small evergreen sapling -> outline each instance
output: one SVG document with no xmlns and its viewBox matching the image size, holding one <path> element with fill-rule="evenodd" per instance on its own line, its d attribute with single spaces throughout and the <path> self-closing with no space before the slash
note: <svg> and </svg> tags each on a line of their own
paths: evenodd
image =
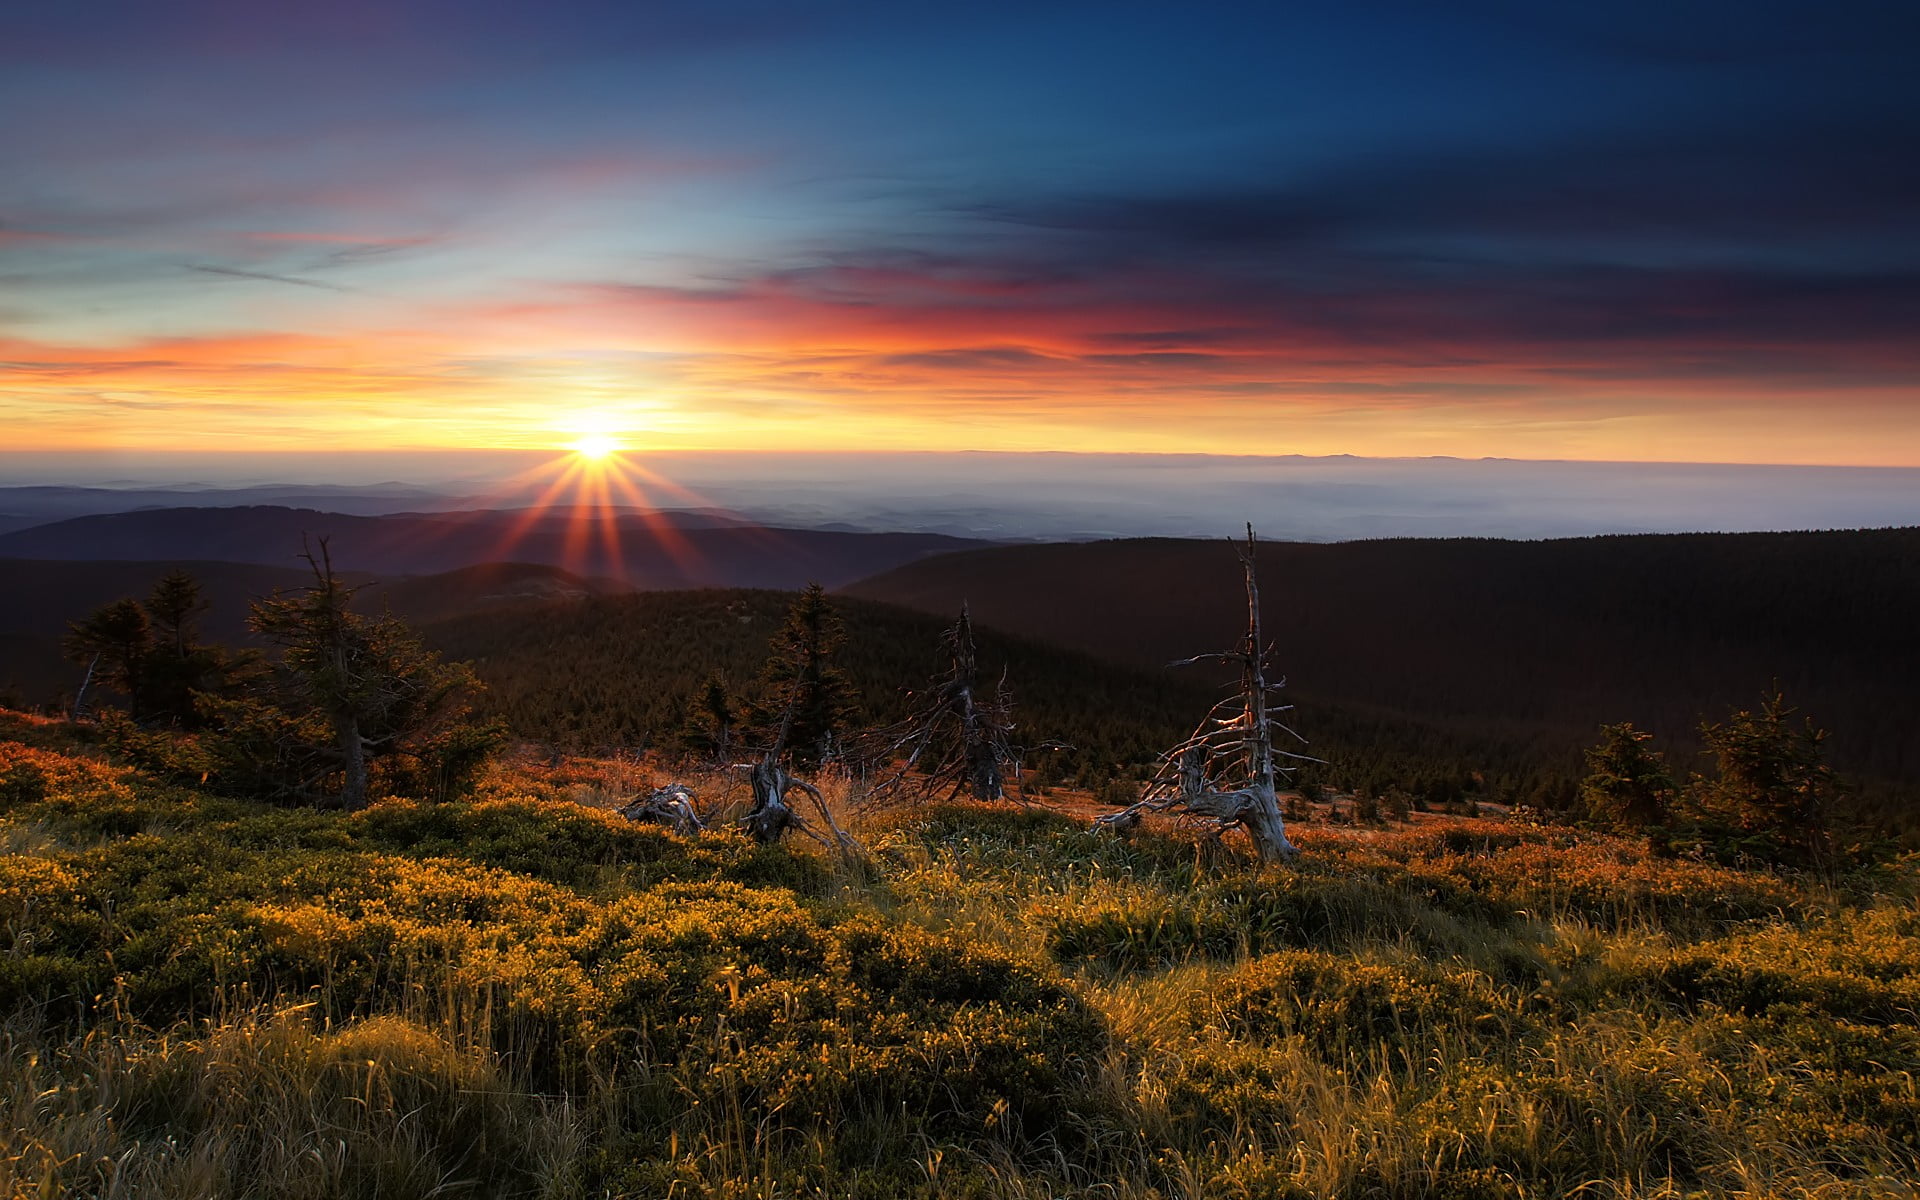
<svg viewBox="0 0 1920 1200">
<path fill-rule="evenodd" d="M 1626 722 L 1601 726 L 1602 742 L 1584 752 L 1588 774 L 1582 782 L 1580 794 L 1589 816 L 1598 823 L 1618 830 L 1639 830 L 1667 823 L 1675 786 L 1662 754 L 1648 746 L 1652 735 Z"/>
</svg>

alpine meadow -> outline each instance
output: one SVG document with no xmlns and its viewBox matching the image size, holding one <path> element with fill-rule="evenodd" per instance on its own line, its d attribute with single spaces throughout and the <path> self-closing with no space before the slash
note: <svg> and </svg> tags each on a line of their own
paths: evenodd
<svg viewBox="0 0 1920 1200">
<path fill-rule="evenodd" d="M 1920 8 L 1877 0 L 1524 5 L 693 0 L 350 0 L 306 6 L 77 0 L 9 12 L 0 37 L 0 1200 L 1920 1200 L 1920 172 Z"/>
</svg>

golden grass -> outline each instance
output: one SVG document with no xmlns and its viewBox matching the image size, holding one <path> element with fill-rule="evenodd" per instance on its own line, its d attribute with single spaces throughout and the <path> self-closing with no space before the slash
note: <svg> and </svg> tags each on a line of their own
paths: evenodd
<svg viewBox="0 0 1920 1200">
<path fill-rule="evenodd" d="M 280 810 L 159 786 L 36 729 L 37 745 L 0 742 L 1 1192 L 12 1196 L 1419 1197 L 1910 1197 L 1920 1166 L 1920 926 L 1911 864 L 1841 881 L 1805 880 L 1657 859 L 1632 842 L 1487 820 L 1432 822 L 1391 832 L 1304 828 L 1307 855 L 1293 871 L 1208 861 L 1171 833 L 1121 842 L 1044 812 L 940 805 L 867 822 L 864 860 L 847 862 L 807 844 L 760 848 L 722 830 L 693 842 L 622 821 L 608 809 L 667 776 L 648 762 L 525 759 L 490 774 L 474 801 L 432 807 L 395 800 L 354 815 Z M 845 823 L 858 819 L 857 786 L 831 779 L 825 791 Z M 722 773 L 686 781 L 725 798 Z"/>
</svg>

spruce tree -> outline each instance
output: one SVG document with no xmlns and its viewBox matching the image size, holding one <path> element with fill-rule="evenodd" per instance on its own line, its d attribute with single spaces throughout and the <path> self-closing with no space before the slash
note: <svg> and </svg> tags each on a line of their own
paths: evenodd
<svg viewBox="0 0 1920 1200">
<path fill-rule="evenodd" d="M 503 737 L 498 727 L 473 723 L 468 698 L 479 686 L 466 665 L 443 663 L 406 624 L 391 616 L 371 617 L 350 610 L 355 588 L 342 584 L 333 571 L 326 540 L 321 538 L 319 555 L 305 554 L 314 575 L 314 584 L 255 603 L 249 626 L 281 650 L 281 693 L 263 704 L 256 698 L 247 706 L 257 720 L 250 722 L 279 739 L 305 742 L 307 768 L 282 781 L 296 791 L 308 789 L 320 774 L 338 778 L 336 797 L 342 807 L 360 808 L 370 800 L 372 766 L 377 759 L 400 758 L 393 782 L 405 783 L 406 790 L 443 797 L 456 789 Z"/>
<path fill-rule="evenodd" d="M 193 575 L 175 568 L 160 579 L 143 605 L 153 630 L 154 644 L 145 664 L 144 683 L 148 719 L 191 729 L 204 725 L 200 696 L 221 691 L 228 683 L 236 667 L 246 662 L 245 658 L 199 642 L 198 619 L 209 608 Z"/>
<path fill-rule="evenodd" d="M 811 770 L 835 756 L 856 709 L 851 686 L 833 659 L 845 639 L 844 629 L 821 584 L 811 583 L 796 597 L 772 643 L 771 652 L 761 674 L 761 696 L 757 711 L 762 730 L 770 734 L 775 725 L 785 721 L 785 743 L 794 765 Z"/>
<path fill-rule="evenodd" d="M 705 678 L 682 727 L 680 742 L 689 752 L 706 756 L 718 763 L 727 760 L 732 751 L 735 727 L 738 722 L 734 701 L 723 676 L 714 671 Z"/>
<path fill-rule="evenodd" d="M 1675 783 L 1661 754 L 1647 745 L 1652 735 L 1625 722 L 1601 726 L 1602 742 L 1584 752 L 1588 773 L 1581 786 L 1581 795 L 1590 817 L 1600 823 L 1617 829 L 1634 830 L 1666 823 Z"/>
<path fill-rule="evenodd" d="M 1694 788 L 1695 803 L 1707 812 L 1732 821 L 1741 831 L 1755 838 L 1765 856 L 1782 865 L 1811 865 L 1829 856 L 1830 828 L 1843 788 L 1824 759 L 1825 732 L 1806 719 L 1794 723 L 1796 712 L 1777 691 L 1764 699 L 1759 711 L 1743 710 L 1733 713 L 1724 724 L 1705 723 L 1700 732 L 1717 764 L 1717 779 Z"/>
</svg>

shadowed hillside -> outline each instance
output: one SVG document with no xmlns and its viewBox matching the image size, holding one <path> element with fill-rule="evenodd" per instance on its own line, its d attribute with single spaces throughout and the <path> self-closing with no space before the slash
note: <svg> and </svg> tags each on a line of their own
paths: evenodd
<svg viewBox="0 0 1920 1200">
<path fill-rule="evenodd" d="M 1750 702 L 1776 681 L 1802 710 L 1833 731 L 1832 758 L 1845 770 L 1911 788 L 1920 783 L 1920 702 L 1912 687 L 1920 659 L 1920 529 L 1817 533 L 1608 537 L 1537 542 L 1460 539 L 1263 545 L 1260 558 L 1264 616 L 1280 663 L 1302 701 L 1357 705 L 1570 750 L 1588 743 L 1600 722 L 1630 720 L 1686 745 L 1699 721 Z M 967 598 L 981 621 L 1015 633 L 1146 666 L 1221 644 L 1244 619 L 1237 561 L 1224 541 L 1129 540 L 989 548 L 925 560 L 851 586 L 847 594 L 943 613 Z"/>
<path fill-rule="evenodd" d="M 552 567 L 510 563 L 475 566 L 441 574 L 374 581 L 357 575 L 365 611 L 385 609 L 422 626 L 430 642 L 456 659 L 472 659 L 490 690 L 488 702 L 521 735 L 579 748 L 636 747 L 672 740 L 690 700 L 709 673 L 721 673 L 738 691 L 756 678 L 791 595 L 778 591 L 731 589 L 630 593 L 611 580 L 583 578 Z M 1188 731 L 1217 695 L 1204 675 L 1162 672 L 982 629 L 983 660 L 990 677 L 1008 668 L 1024 742 L 1064 741 L 1071 749 L 1032 756 L 1039 777 L 1092 784 L 1133 773 Z M 1428 783 L 1444 794 L 1478 780 L 1488 797 L 1538 799 L 1542 788 L 1568 794 L 1579 759 L 1519 736 L 1367 708 L 1315 702 L 1299 718 L 1312 752 L 1329 760 L 1328 778 L 1347 786 Z M 59 642 L 68 622 L 121 597 L 145 595 L 172 563 L 19 562 L 5 564 L 33 586 L 0 592 L 0 689 L 31 705 L 63 699 L 77 684 L 81 670 L 63 657 Z M 891 605 L 841 598 L 850 640 L 841 655 L 869 718 L 882 722 L 900 716 L 903 688 L 921 686 L 942 664 L 938 638 L 953 614 L 926 614 Z M 204 633 L 218 643 L 247 644 L 247 608 L 258 596 L 309 582 L 304 571 L 230 563 L 184 563 L 205 587 Z"/>
<path fill-rule="evenodd" d="M 0 688 L 13 690 L 21 702 L 42 703 L 77 685 L 80 671 L 61 654 L 60 641 L 69 623 L 121 598 L 145 596 L 165 572 L 178 566 L 199 581 L 207 607 L 198 621 L 204 637 L 233 646 L 247 641 L 246 621 L 251 602 L 279 590 L 297 588 L 312 581 L 307 569 L 228 562 L 95 562 L 0 560 L 8 586 L 0 590 Z M 342 573 L 345 582 L 363 586 L 361 605 L 369 611 L 385 608 L 412 622 L 430 621 L 477 610 L 539 602 L 561 602 L 626 590 L 614 581 L 581 577 L 554 567 L 495 562 L 430 576 L 377 580 L 363 573 Z"/>
<path fill-rule="evenodd" d="M 594 599 L 578 605 L 527 607 L 464 615 L 425 626 L 428 641 L 451 657 L 471 660 L 490 690 L 489 702 L 519 734 L 579 748 L 640 747 L 669 741 L 682 723 L 688 702 L 709 673 L 719 673 L 736 691 L 753 684 L 793 596 L 777 591 L 735 589 L 640 593 Z M 1024 737 L 1070 741 L 1075 749 L 1059 757 L 1062 765 L 1143 761 L 1182 732 L 1211 697 L 1206 688 L 1073 652 L 982 631 L 982 662 L 990 678 L 1007 668 Z M 951 616 L 931 616 L 872 602 L 836 601 L 849 636 L 838 656 L 869 715 L 887 721 L 898 715 L 903 687 L 920 687 L 944 662 L 938 638 Z"/>
<path fill-rule="evenodd" d="M 453 658 L 470 659 L 490 690 L 489 702 L 520 735 L 580 748 L 641 747 L 670 741 L 706 675 L 719 672 L 737 689 L 754 681 L 792 597 L 772 591 L 711 590 L 602 597 L 576 604 L 475 613 L 426 626 L 427 640 Z M 1071 748 L 1029 756 L 1043 779 L 1068 778 L 1096 787 L 1112 777 L 1131 775 L 1188 732 L 1219 694 L 1204 677 L 1131 666 L 980 627 L 983 676 L 996 679 L 1004 666 L 1014 693 L 1021 742 L 1062 741 Z M 1299 713 L 1297 724 L 1315 754 L 1328 760 L 1325 777 L 1344 786 L 1400 784 L 1426 789 L 1439 798 L 1469 788 L 1503 799 L 1542 800 L 1543 790 L 1569 796 L 1579 755 L 1554 753 L 1521 736 L 1500 736 L 1353 705 L 1314 704 Z M 858 599 L 838 598 L 849 638 L 839 655 L 869 719 L 885 722 L 903 715 L 902 688 L 922 686 L 945 662 L 938 639 L 953 614 L 932 615 Z"/>
</svg>

